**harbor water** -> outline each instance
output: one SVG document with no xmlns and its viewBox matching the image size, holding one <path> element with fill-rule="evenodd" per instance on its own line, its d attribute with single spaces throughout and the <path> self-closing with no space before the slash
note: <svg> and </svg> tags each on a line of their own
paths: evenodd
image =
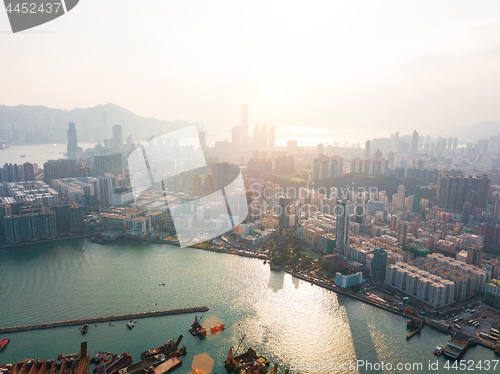
<svg viewBox="0 0 500 374">
<path fill-rule="evenodd" d="M 225 373 L 223 362 L 230 346 L 235 346 L 245 336 L 240 352 L 251 346 L 282 368 L 292 363 L 347 363 L 362 360 L 368 363 L 391 363 L 392 371 L 347 367 L 343 372 L 384 372 L 427 373 L 429 362 L 439 364 L 439 372 L 461 372 L 457 370 L 444 370 L 446 359 L 432 355 L 434 347 L 447 342 L 450 336 L 427 327 L 410 341 L 406 341 L 406 322 L 405 318 L 307 283 L 281 271 L 272 271 L 260 260 L 187 248 L 122 239 L 102 246 L 84 238 L 0 250 L 0 326 L 8 326 L 207 305 L 210 309 L 200 322 L 208 327 L 220 321 L 226 325 L 225 331 L 201 339 L 190 335 L 187 331 L 196 316 L 191 314 L 139 319 L 133 329 L 128 329 L 125 321 L 92 325 L 84 337 L 76 326 L 17 333 L 1 334 L 12 340 L 0 354 L 0 363 L 14 363 L 22 358 L 55 359 L 59 353 L 77 353 L 81 341 L 88 341 L 90 355 L 97 351 L 130 352 L 135 362 L 140 361 L 140 352 L 184 335 L 181 345 L 186 345 L 188 354 L 182 357 L 184 364 L 175 373 L 189 373 L 194 355 L 207 352 L 215 361 L 213 372 Z M 498 359 L 491 350 L 475 345 L 467 351 L 463 359 L 477 361 Z M 300 373 L 333 373 L 339 370 L 317 367 Z M 401 371 L 395 370 L 398 363 L 423 365 Z"/>
</svg>

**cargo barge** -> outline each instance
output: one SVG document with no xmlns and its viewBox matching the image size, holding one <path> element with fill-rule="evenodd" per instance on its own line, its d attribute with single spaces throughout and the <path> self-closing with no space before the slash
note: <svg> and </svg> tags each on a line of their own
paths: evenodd
<svg viewBox="0 0 500 374">
<path fill-rule="evenodd" d="M 144 360 L 153 356 L 161 354 L 165 355 L 165 358 L 170 358 L 174 356 L 179 356 L 183 355 L 187 353 L 186 347 L 184 345 L 178 349 L 178 347 L 183 338 L 183 335 L 180 335 L 176 341 L 172 340 L 166 341 L 168 342 L 156 348 L 144 351 L 141 354 L 141 358 Z"/>
</svg>

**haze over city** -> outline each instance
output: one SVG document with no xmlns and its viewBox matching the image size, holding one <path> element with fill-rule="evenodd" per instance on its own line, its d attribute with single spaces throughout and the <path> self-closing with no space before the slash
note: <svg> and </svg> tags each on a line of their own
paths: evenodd
<svg viewBox="0 0 500 374">
<path fill-rule="evenodd" d="M 347 130 L 375 136 L 398 131 L 409 135 L 415 128 L 423 135 L 458 126 L 470 126 L 485 120 L 500 121 L 497 99 L 500 93 L 499 50 L 500 42 L 499 1 L 468 2 L 460 1 L 311 2 L 307 4 L 282 1 L 261 2 L 145 1 L 140 3 L 129 1 L 87 1 L 79 3 L 77 10 L 40 27 L 14 36 L 9 36 L 7 14 L 0 11 L 1 66 L 3 73 L 0 103 L 7 105 L 39 105 L 70 110 L 112 102 L 143 116 L 167 120 L 181 119 L 206 125 L 211 133 L 230 134 L 228 130 L 239 122 L 241 103 L 249 103 L 251 124 L 264 123 L 276 126 L 278 135 L 291 127 L 305 126 L 338 131 Z"/>
<path fill-rule="evenodd" d="M 423 373 L 499 372 L 500 338 L 500 106 L 500 1 L 291 1 L 71 0 L 5 0 L 0 20 L 0 374 L 182 374 L 216 374 Z"/>
</svg>

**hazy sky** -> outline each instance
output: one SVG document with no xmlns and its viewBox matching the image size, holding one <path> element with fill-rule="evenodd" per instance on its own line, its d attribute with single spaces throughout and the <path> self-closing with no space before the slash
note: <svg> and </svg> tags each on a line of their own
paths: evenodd
<svg viewBox="0 0 500 374">
<path fill-rule="evenodd" d="M 425 134 L 450 125 L 469 126 L 484 120 L 500 121 L 500 1 L 286 1 L 255 1 L 81 0 L 77 7 L 64 16 L 24 33 L 11 34 L 6 11 L 0 7 L 0 104 L 10 105 L 27 104 L 69 109 L 113 102 L 138 114 L 167 120 L 180 119 L 205 124 L 212 133 L 239 124 L 242 103 L 248 103 L 251 129 L 255 123 L 266 123 L 277 127 L 292 126 L 312 126 L 385 135 L 398 129 L 405 134 L 417 129 Z"/>
</svg>

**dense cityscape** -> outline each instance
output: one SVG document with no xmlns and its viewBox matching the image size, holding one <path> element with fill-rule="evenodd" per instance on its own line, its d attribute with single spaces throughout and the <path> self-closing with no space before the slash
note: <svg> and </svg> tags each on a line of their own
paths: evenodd
<svg viewBox="0 0 500 374">
<path fill-rule="evenodd" d="M 300 140 L 289 140 L 285 146 L 275 145 L 275 127 L 256 124 L 250 137 L 248 105 L 242 107 L 241 125 L 233 127 L 231 140 L 217 141 L 212 146 L 206 143 L 204 131 L 200 131 L 198 148 L 204 152 L 207 167 L 180 173 L 134 197 L 128 156 L 145 142 L 134 142 L 130 135 L 125 142 L 121 124 L 112 125 L 111 138 L 86 150 L 78 146 L 78 124 L 68 123 L 66 156 L 40 165 L 30 163 L 4 164 L 1 170 L 0 234 L 3 248 L 82 236 L 102 245 L 121 238 L 179 245 L 177 231 L 203 227 L 226 233 L 212 239 L 194 234 L 189 238 L 195 248 L 253 257 L 268 261 L 272 269 L 280 269 L 304 280 L 408 317 L 418 330 L 426 324 L 454 335 L 442 350 L 447 357 L 460 358 L 469 345 L 479 343 L 500 353 L 498 334 L 500 327 L 500 134 L 476 141 L 465 139 L 423 136 L 414 130 L 412 135 L 391 134 L 390 138 L 367 140 L 364 146 L 319 144 L 315 148 L 300 146 Z M 230 164 L 236 164 L 244 179 L 245 190 L 228 193 L 230 211 L 209 196 L 230 183 Z M 178 157 L 177 162 L 164 167 L 177 170 L 187 150 L 191 152 L 197 147 L 153 136 L 146 141 L 174 152 Z M 244 220 L 234 215 L 234 206 L 248 206 L 248 214 Z M 4 148 L 13 140 L 3 128 Z"/>
<path fill-rule="evenodd" d="M 500 2 L 330 0 L 300 1 L 98 1 L 61 0 L 56 2 L 9 0 L 0 5 L 1 86 L 0 93 L 0 374 L 320 374 L 340 373 L 359 374 L 500 372 L 500 69 Z"/>
</svg>

